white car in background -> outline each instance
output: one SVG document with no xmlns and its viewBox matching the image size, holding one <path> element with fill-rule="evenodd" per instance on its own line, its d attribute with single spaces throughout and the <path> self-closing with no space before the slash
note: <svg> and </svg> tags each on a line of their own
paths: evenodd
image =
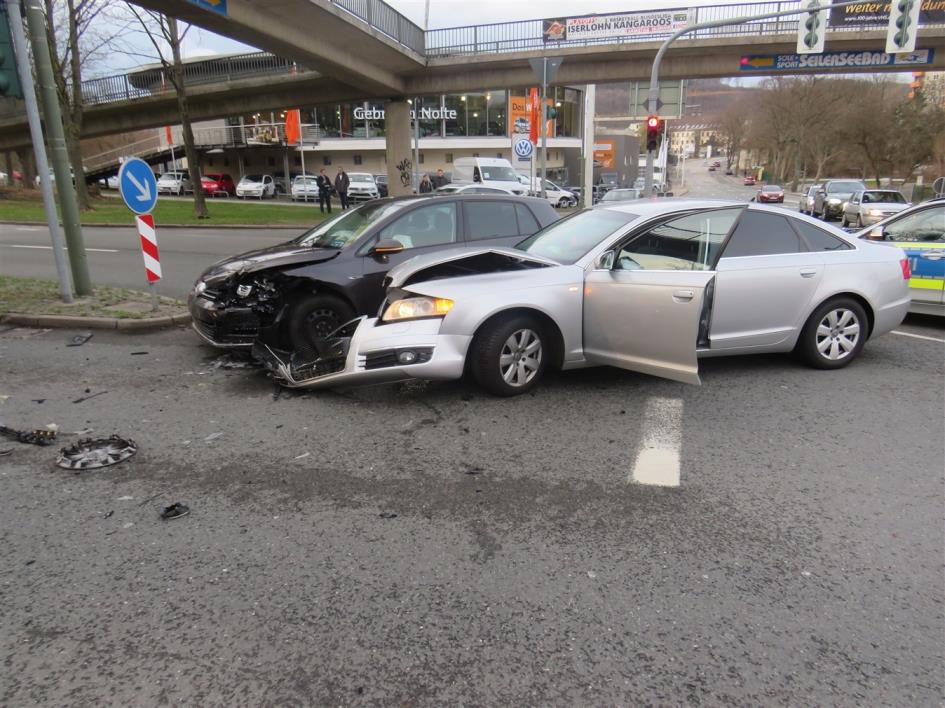
<svg viewBox="0 0 945 708">
<path fill-rule="evenodd" d="M 347 172 L 349 178 L 348 199 L 351 201 L 365 201 L 379 198 L 380 195 L 378 187 L 373 174 L 360 172 Z"/>
<path fill-rule="evenodd" d="M 453 184 L 451 183 L 436 190 L 432 193 L 439 196 L 460 194 L 494 194 L 513 195 L 512 191 L 504 188 L 493 186 L 485 186 L 478 184 Z"/>
<path fill-rule="evenodd" d="M 255 198 L 262 199 L 275 196 L 275 183 L 272 175 L 266 174 L 251 174 L 242 177 L 236 187 L 236 195 L 240 198 Z"/>
<path fill-rule="evenodd" d="M 193 191 L 191 182 L 188 171 L 170 171 L 162 174 L 157 181 L 157 194 L 171 194 L 179 196 Z"/>
<path fill-rule="evenodd" d="M 317 201 L 319 196 L 319 191 L 316 176 L 312 175 L 296 176 L 291 183 L 291 197 L 292 201 Z"/>
</svg>

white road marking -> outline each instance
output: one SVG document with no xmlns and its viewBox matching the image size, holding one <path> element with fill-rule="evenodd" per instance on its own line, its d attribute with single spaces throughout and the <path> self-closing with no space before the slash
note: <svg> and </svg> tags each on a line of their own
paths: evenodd
<svg viewBox="0 0 945 708">
<path fill-rule="evenodd" d="M 897 335 L 910 337 L 924 340 L 945 343 L 945 338 L 940 338 L 921 335 L 895 330 L 893 330 L 892 333 Z"/>
<path fill-rule="evenodd" d="M 13 229 L 14 231 L 29 232 L 34 232 L 42 230 L 40 227 L 28 226 L 14 226 Z"/>
<path fill-rule="evenodd" d="M 644 415 L 644 427 L 642 444 L 628 482 L 655 486 L 678 487 L 680 483 L 681 426 L 683 407 L 683 400 L 657 397 L 647 399 Z"/>
<path fill-rule="evenodd" d="M 48 250 L 52 250 L 52 246 L 40 245 L 31 245 L 9 244 L 8 246 L 12 248 L 31 249 Z M 88 252 L 113 253 L 119 253 L 120 249 L 111 249 L 89 248 L 88 247 L 84 250 Z"/>
</svg>

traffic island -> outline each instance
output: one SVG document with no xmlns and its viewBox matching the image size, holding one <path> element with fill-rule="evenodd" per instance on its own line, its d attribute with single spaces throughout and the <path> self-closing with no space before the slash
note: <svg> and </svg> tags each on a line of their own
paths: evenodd
<svg viewBox="0 0 945 708">
<path fill-rule="evenodd" d="M 31 278 L 0 276 L 0 322 L 28 327 L 142 330 L 155 329 L 188 323 L 191 319 L 184 302 L 173 298 L 159 297 L 157 311 L 153 310 L 151 296 L 147 293 L 122 288 L 108 287 L 95 288 L 91 296 L 78 298 L 72 303 L 64 303 L 60 298 L 56 281 Z"/>
</svg>

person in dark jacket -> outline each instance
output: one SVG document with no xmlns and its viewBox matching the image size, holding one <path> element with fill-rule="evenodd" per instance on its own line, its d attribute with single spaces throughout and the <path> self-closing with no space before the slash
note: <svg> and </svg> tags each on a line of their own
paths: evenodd
<svg viewBox="0 0 945 708">
<path fill-rule="evenodd" d="M 419 185 L 419 193 L 423 194 L 426 193 L 431 193 L 433 190 L 433 185 L 430 179 L 428 174 L 425 173 L 422 178 Z"/>
<path fill-rule="evenodd" d="M 334 181 L 334 188 L 339 197 L 343 211 L 349 208 L 348 195 L 348 191 L 350 184 L 350 180 L 347 174 L 344 170 L 342 166 L 339 166 L 337 174 Z"/>
<path fill-rule="evenodd" d="M 319 204 L 321 212 L 325 213 L 327 205 L 327 212 L 331 214 L 331 198 L 332 184 L 331 180 L 327 175 L 324 168 L 320 170 L 316 179 L 316 183 L 319 191 Z"/>
<path fill-rule="evenodd" d="M 431 181 L 434 189 L 438 189 L 448 184 L 449 182 L 442 169 L 438 169 L 435 176 L 433 177 Z"/>
</svg>

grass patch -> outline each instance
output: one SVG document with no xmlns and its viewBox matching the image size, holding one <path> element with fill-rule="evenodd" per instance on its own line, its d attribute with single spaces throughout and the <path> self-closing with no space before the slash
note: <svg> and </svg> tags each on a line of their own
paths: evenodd
<svg viewBox="0 0 945 708">
<path fill-rule="evenodd" d="M 119 319 L 139 319 L 161 316 L 185 314 L 187 310 L 184 301 L 160 296 L 158 313 L 151 311 L 151 294 L 122 288 L 106 287 L 96 287 L 90 297 L 76 298 L 73 304 L 62 303 L 56 281 L 44 279 L 0 276 L 0 315 L 13 313 L 43 315 L 62 315 L 96 317 L 107 317 Z"/>
<path fill-rule="evenodd" d="M 310 226 L 326 218 L 315 205 L 297 206 L 274 202 L 246 203 L 236 199 L 207 199 L 207 206 L 211 218 L 198 220 L 194 215 L 192 201 L 181 201 L 159 198 L 153 214 L 157 226 L 175 224 L 209 226 L 232 225 L 277 225 Z M 0 221 L 47 223 L 42 201 L 35 191 L 17 194 L 14 190 L 5 190 L 0 195 Z M 121 200 L 113 197 L 105 197 L 92 200 L 94 209 L 80 215 L 82 225 L 134 225 L 134 216 Z"/>
</svg>

